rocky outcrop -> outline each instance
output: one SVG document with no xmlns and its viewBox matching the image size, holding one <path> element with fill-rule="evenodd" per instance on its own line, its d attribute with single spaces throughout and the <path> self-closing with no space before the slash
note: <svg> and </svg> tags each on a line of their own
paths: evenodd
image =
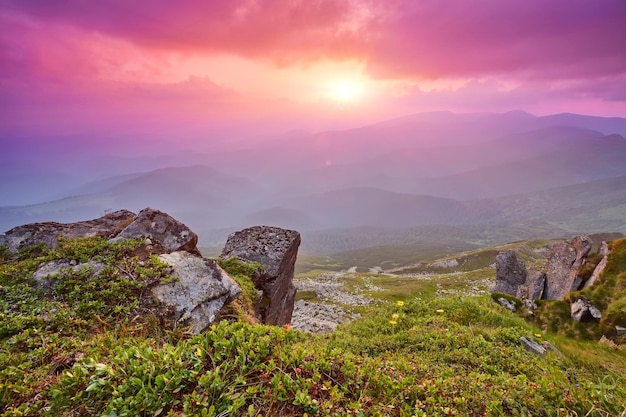
<svg viewBox="0 0 626 417">
<path fill-rule="evenodd" d="M 98 237 L 111 238 L 119 233 L 135 219 L 136 215 L 129 211 L 125 210 L 122 210 L 107 214 L 97 219 L 66 224 L 54 222 L 33 223 L 16 227 L 0 235 L 0 245 L 5 244 L 12 255 L 16 255 L 20 248 L 41 244 L 43 244 L 47 247 L 53 249 L 58 247 L 58 241 L 59 237 L 69 239 L 73 239 L 85 237 Z"/>
<path fill-rule="evenodd" d="M 215 261 L 201 258 L 185 251 L 179 251 L 168 254 L 163 254 L 158 257 L 171 267 L 170 276 L 177 278 L 172 282 L 159 284 L 151 288 L 151 293 L 154 298 L 166 306 L 173 309 L 174 320 L 178 323 L 190 326 L 193 333 L 196 334 L 202 331 L 213 321 L 220 310 L 241 293 L 241 288 Z"/>
<path fill-rule="evenodd" d="M 496 283 L 490 292 L 495 293 L 493 292 L 508 294 L 517 297 L 519 288 L 526 282 L 527 272 L 525 264 L 523 260 L 518 259 L 516 253 L 510 249 L 497 254 L 496 259 Z"/>
<path fill-rule="evenodd" d="M 590 302 L 585 299 L 581 298 L 570 305 L 571 311 L 571 318 L 574 320 L 579 322 L 586 321 L 600 320 L 602 316 L 601 311 L 597 308 Z"/>
<path fill-rule="evenodd" d="M 185 225 L 167 214 L 158 210 L 147 208 L 139 212 L 133 222 L 132 222 L 111 240 L 116 241 L 135 238 L 149 238 L 152 244 L 157 244 L 162 247 L 165 253 L 169 253 L 181 250 L 200 255 L 196 246 L 197 244 L 198 236 Z"/>
<path fill-rule="evenodd" d="M 235 257 L 246 260 L 258 262 L 263 265 L 264 270 L 259 272 L 254 279 L 255 286 L 261 293 L 256 308 L 257 318 L 263 323 L 281 326 L 290 323 L 293 311 L 296 289 L 293 283 L 294 271 L 298 248 L 301 241 L 300 234 L 296 231 L 264 226 L 256 226 L 233 233 L 228 237 L 226 244 L 220 256 L 224 258 Z"/>
<path fill-rule="evenodd" d="M 547 264 L 546 273 L 546 285 L 543 298 L 550 300 L 558 300 L 563 299 L 568 292 L 579 289 L 582 281 L 578 274 L 580 267 L 584 264 L 592 246 L 591 240 L 586 236 L 577 236 L 569 242 L 562 242 L 555 245 Z"/>
<path fill-rule="evenodd" d="M 169 265 L 169 274 L 172 279 L 167 282 L 156 279 L 145 283 L 145 291 L 152 296 L 144 299 L 147 306 L 158 301 L 162 308 L 162 317 L 171 319 L 177 324 L 189 325 L 194 333 L 202 331 L 213 321 L 223 307 L 240 294 L 241 288 L 230 276 L 213 261 L 202 258 L 196 246 L 198 236 L 186 226 L 167 214 L 147 207 L 137 215 L 125 210 L 114 212 L 95 220 L 66 224 L 50 222 L 20 226 L 0 235 L 0 245 L 5 245 L 13 256 L 23 247 L 42 244 L 50 248 L 58 248 L 58 238 L 103 237 L 112 242 L 136 238 L 144 238 L 143 244 L 126 254 L 138 260 L 140 266 L 153 254 L 159 254 L 161 260 Z M 292 282 L 300 237 L 299 232 L 272 227 L 257 226 L 234 233 L 230 236 L 222 254 L 223 258 L 234 256 L 242 259 L 258 262 L 264 267 L 252 278 L 260 296 L 255 310 L 261 322 L 280 326 L 290 323 L 293 310 L 296 290 Z M 53 290 L 56 282 L 66 273 L 84 275 L 86 279 L 97 277 L 105 266 L 93 260 L 82 263 L 72 259 L 60 259 L 40 265 L 33 275 L 34 282 L 43 290 Z M 120 274 L 129 274 L 124 268 L 118 266 Z"/>
</svg>

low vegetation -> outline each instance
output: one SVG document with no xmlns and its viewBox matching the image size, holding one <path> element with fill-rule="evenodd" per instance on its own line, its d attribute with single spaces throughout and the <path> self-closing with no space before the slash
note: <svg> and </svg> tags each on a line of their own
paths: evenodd
<svg viewBox="0 0 626 417">
<path fill-rule="evenodd" d="M 0 257 L 0 416 L 377 416 L 626 416 L 626 358 L 622 351 L 610 346 L 546 332 L 489 300 L 488 296 L 468 297 L 455 294 L 424 294 L 419 300 L 399 289 L 368 308 L 362 319 L 339 327 L 336 332 L 319 336 L 293 330 L 248 323 L 238 314 L 226 315 L 205 332 L 194 337 L 183 329 L 169 329 L 159 323 L 159 315 L 143 302 L 142 287 L 163 278 L 158 260 L 134 255 L 139 243 L 133 241 L 111 244 L 97 238 L 63 243 L 57 252 L 33 247 L 16 258 Z M 82 271 L 66 272 L 56 278 L 51 291 L 32 281 L 31 274 L 42 261 L 63 258 L 83 262 L 96 255 L 106 266 L 98 280 L 86 279 Z M 219 264 L 245 286 L 239 313 L 249 307 L 253 291 L 249 281 L 259 266 L 222 259 Z M 549 341 L 561 351 L 537 357 L 517 344 L 520 337 Z M 122 271 L 130 271 L 133 279 L 126 279 Z M 382 276 L 376 285 L 386 285 Z"/>
</svg>

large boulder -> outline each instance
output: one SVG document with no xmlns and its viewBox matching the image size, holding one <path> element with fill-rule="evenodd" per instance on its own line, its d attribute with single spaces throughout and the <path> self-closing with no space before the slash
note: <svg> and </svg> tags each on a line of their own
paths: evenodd
<svg viewBox="0 0 626 417">
<path fill-rule="evenodd" d="M 157 244 L 163 248 L 164 252 L 169 253 L 177 251 L 186 251 L 200 256 L 197 246 L 198 236 L 185 225 L 167 214 L 158 210 L 147 208 L 139 212 L 134 221 L 130 224 L 111 240 L 116 241 L 134 238 L 149 238 L 152 244 Z"/>
<path fill-rule="evenodd" d="M 511 250 L 507 250 L 498 253 L 496 257 L 496 283 L 490 292 L 495 293 L 503 293 L 518 297 L 518 291 L 522 285 L 526 282 L 527 272 L 524 260 L 518 259 L 515 252 Z"/>
<path fill-rule="evenodd" d="M 569 242 L 561 242 L 556 244 L 553 248 L 552 253 L 548 261 L 546 271 L 546 285 L 543 298 L 550 300 L 558 300 L 563 299 L 568 292 L 579 289 L 582 281 L 578 274 L 581 267 L 585 262 L 588 255 L 592 247 L 592 241 L 586 236 L 576 236 Z"/>
<path fill-rule="evenodd" d="M 110 238 L 116 235 L 135 220 L 136 215 L 129 211 L 122 210 L 107 214 L 97 219 L 66 224 L 54 222 L 33 223 L 16 227 L 0 235 L 0 245 L 6 245 L 10 253 L 16 255 L 20 248 L 41 244 L 49 248 L 54 249 L 58 247 L 58 241 L 59 237 L 69 239 L 73 239 L 85 237 L 99 237 Z"/>
<path fill-rule="evenodd" d="M 264 271 L 258 273 L 253 279 L 255 286 L 261 293 L 256 309 L 257 317 L 262 323 L 281 326 L 290 323 L 293 311 L 296 289 L 293 283 L 294 271 L 298 248 L 301 241 L 300 235 L 297 231 L 265 226 L 255 226 L 231 234 L 228 238 L 225 246 L 220 256 L 224 258 L 235 257 L 246 260 L 258 262 L 263 265 Z"/>
<path fill-rule="evenodd" d="M 154 298 L 173 311 L 175 322 L 190 326 L 193 333 L 196 334 L 204 330 L 214 320 L 221 309 L 241 293 L 241 288 L 215 261 L 202 258 L 185 251 L 178 251 L 168 254 L 163 254 L 158 257 L 171 267 L 170 274 L 177 279 L 172 282 L 159 284 L 151 288 L 150 292 Z"/>
</svg>

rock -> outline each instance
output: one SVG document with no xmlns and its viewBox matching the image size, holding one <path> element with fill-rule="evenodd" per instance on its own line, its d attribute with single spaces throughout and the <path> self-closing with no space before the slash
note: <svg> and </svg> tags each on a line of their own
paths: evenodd
<svg viewBox="0 0 626 417">
<path fill-rule="evenodd" d="M 561 300 L 569 292 L 578 289 L 582 281 L 578 274 L 579 269 L 583 265 L 592 246 L 591 240 L 586 236 L 577 236 L 569 242 L 563 242 L 556 244 L 553 248 L 552 253 L 548 261 L 546 271 L 546 285 L 543 298 L 550 300 Z"/>
<path fill-rule="evenodd" d="M 575 302 L 571 304 L 571 318 L 574 320 L 579 322 L 584 321 L 599 320 L 602 316 L 601 312 L 587 300 L 580 298 Z"/>
<path fill-rule="evenodd" d="M 527 274 L 525 264 L 522 260 L 518 260 L 516 253 L 514 251 L 509 250 L 498 253 L 496 257 L 496 283 L 490 292 L 495 293 L 493 292 L 508 294 L 517 297 L 519 287 L 525 283 Z"/>
<path fill-rule="evenodd" d="M 51 289 L 56 281 L 55 275 L 56 276 L 66 271 L 78 274 L 85 268 L 90 268 L 91 272 L 87 278 L 93 277 L 99 274 L 105 265 L 99 262 L 93 261 L 78 264 L 73 260 L 61 259 L 42 263 L 32 275 L 32 277 L 39 287 L 43 289 Z"/>
<path fill-rule="evenodd" d="M 591 276 L 585 283 L 583 287 L 583 288 L 587 288 L 591 286 L 595 283 L 602 273 L 606 267 L 608 260 L 608 256 L 605 255 L 595 268 Z"/>
<path fill-rule="evenodd" d="M 302 300 L 298 300 L 295 304 L 292 320 L 292 327 L 297 330 L 315 333 L 326 333 L 334 331 L 339 324 L 352 320 L 359 317 L 359 315 L 346 313 L 340 306 L 336 305 L 309 302 Z"/>
<path fill-rule="evenodd" d="M 293 283 L 294 270 L 297 253 L 301 240 L 299 232 L 274 227 L 254 226 L 231 234 L 228 238 L 225 246 L 220 256 L 224 258 L 235 256 L 242 259 L 258 262 L 264 266 L 264 271 L 259 273 L 254 279 L 255 287 L 262 292 L 261 298 L 256 307 L 256 315 L 262 323 L 280 326 L 290 323 L 293 311 L 296 289 Z"/>
<path fill-rule="evenodd" d="M 527 297 L 521 297 L 526 298 L 532 301 L 535 301 L 541 298 L 545 289 L 546 275 L 545 273 L 530 269 L 532 270 L 528 271 L 526 283 L 527 289 Z"/>
<path fill-rule="evenodd" d="M 117 241 L 125 239 L 140 238 L 147 238 L 151 245 L 157 243 L 163 248 L 166 253 L 178 251 L 186 251 L 197 255 L 201 255 L 196 246 L 199 237 L 185 225 L 167 214 L 158 210 L 147 208 L 140 212 L 132 222 L 114 238 L 110 241 Z"/>
<path fill-rule="evenodd" d="M 546 353 L 546 348 L 545 348 L 534 340 L 530 340 L 524 337 L 520 337 L 519 342 L 527 351 L 540 355 L 545 355 Z"/>
<path fill-rule="evenodd" d="M 507 309 L 513 312 L 516 311 L 516 305 L 513 303 L 502 297 L 501 297 L 499 298 L 498 299 L 498 303 Z"/>
<path fill-rule="evenodd" d="M 192 333 L 196 334 L 204 330 L 210 323 L 214 321 L 217 314 L 223 307 L 241 293 L 241 287 L 214 261 L 202 258 L 185 251 L 179 251 L 168 254 L 163 254 L 158 257 L 172 267 L 171 275 L 179 280 L 169 283 L 161 283 L 151 288 L 151 293 L 154 298 L 166 306 L 171 307 L 175 313 L 175 322 L 191 326 Z"/>
<path fill-rule="evenodd" d="M 608 256 L 610 252 L 608 245 L 606 241 L 602 241 L 598 249 L 598 253 L 601 255 L 606 256 Z"/>
<path fill-rule="evenodd" d="M 129 211 L 125 210 L 122 210 L 107 214 L 97 219 L 66 224 L 54 222 L 33 223 L 16 227 L 8 231 L 4 234 L 0 235 L 0 246 L 6 243 L 8 251 L 14 256 L 20 248 L 39 244 L 43 244 L 47 247 L 53 249 L 58 248 L 58 238 L 74 239 L 85 237 L 99 237 L 110 238 L 116 235 L 127 226 L 135 219 L 136 215 Z"/>
<path fill-rule="evenodd" d="M 616 325 L 615 328 L 616 337 L 626 337 L 626 327 L 621 327 L 623 326 Z"/>
<path fill-rule="evenodd" d="M 548 341 L 543 341 L 541 345 L 547 350 L 545 351 L 551 351 L 558 355 L 559 356 L 563 357 L 563 354 L 553 345 Z"/>
</svg>

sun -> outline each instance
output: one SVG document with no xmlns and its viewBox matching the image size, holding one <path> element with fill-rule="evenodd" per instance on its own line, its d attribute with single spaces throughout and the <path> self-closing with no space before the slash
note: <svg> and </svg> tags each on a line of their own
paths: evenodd
<svg viewBox="0 0 626 417">
<path fill-rule="evenodd" d="M 352 102 L 358 100 L 362 93 L 362 88 L 359 84 L 347 82 L 338 82 L 329 87 L 328 92 L 329 98 L 337 102 L 344 103 Z"/>
</svg>

